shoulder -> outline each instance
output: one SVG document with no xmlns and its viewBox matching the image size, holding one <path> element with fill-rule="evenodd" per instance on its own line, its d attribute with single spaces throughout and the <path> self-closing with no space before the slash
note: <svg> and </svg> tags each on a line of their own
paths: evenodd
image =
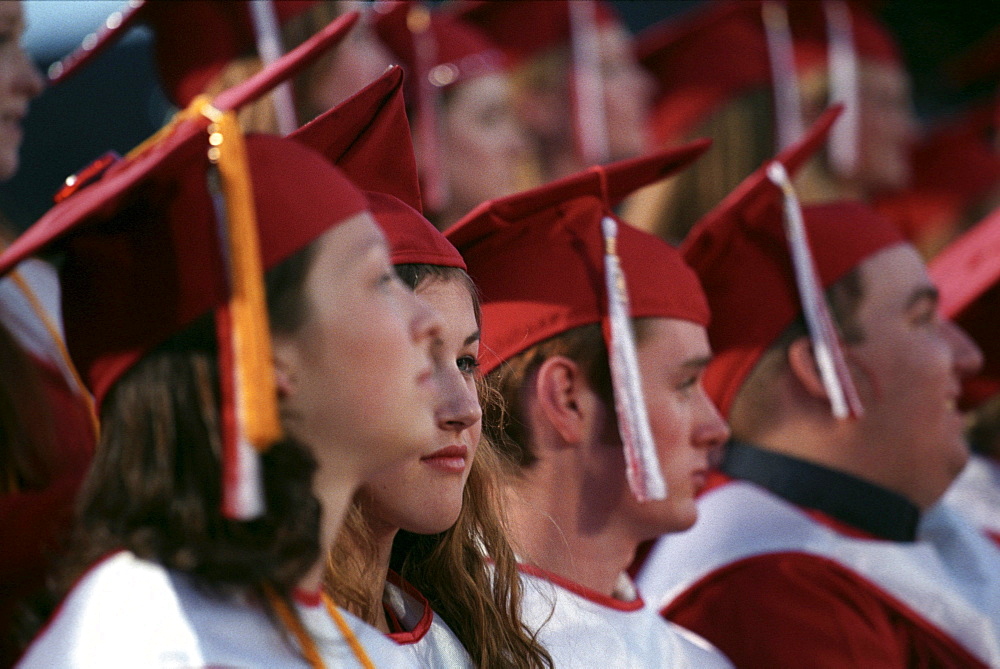
<svg viewBox="0 0 1000 669">
<path fill-rule="evenodd" d="M 727 565 L 707 575 L 677 597 L 662 612 L 667 618 L 705 637 L 741 667 L 787 666 L 836 667 L 850 666 L 885 667 L 906 667 L 907 657 L 898 644 L 894 613 L 876 588 L 852 571 L 825 557 L 800 553 L 776 553 L 751 557 Z"/>
<path fill-rule="evenodd" d="M 178 662 L 200 662 L 195 635 L 183 613 L 168 572 L 157 564 L 142 560 L 127 552 L 119 552 L 106 558 L 89 570 L 70 592 L 24 656 L 22 666 L 106 667 L 126 664 L 154 666 L 163 666 L 166 657 L 176 657 Z"/>
</svg>

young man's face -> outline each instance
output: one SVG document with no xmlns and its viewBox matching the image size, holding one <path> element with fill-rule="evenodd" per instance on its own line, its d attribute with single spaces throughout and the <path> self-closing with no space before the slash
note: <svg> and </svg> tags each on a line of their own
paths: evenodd
<svg viewBox="0 0 1000 669">
<path fill-rule="evenodd" d="M 871 468 L 875 481 L 903 495 L 922 508 L 935 503 L 964 465 L 969 454 L 963 435 L 963 419 L 956 406 L 963 378 L 976 372 L 982 363 L 982 354 L 969 337 L 953 323 L 942 318 L 937 311 L 937 294 L 916 251 L 908 244 L 899 244 L 875 254 L 860 265 L 864 294 L 856 316 L 864 339 L 846 350 L 864 404 L 865 414 L 859 425 L 872 449 Z"/>
<path fill-rule="evenodd" d="M 667 532 L 679 531 L 689 528 L 698 517 L 694 497 L 704 484 L 710 450 L 722 444 L 728 437 L 728 428 L 701 386 L 702 373 L 711 356 L 705 328 L 692 322 L 678 319 L 654 318 L 644 322 L 643 339 L 638 343 L 637 353 L 643 388 L 651 426 L 667 488 L 667 499 L 661 502 L 638 503 L 630 494 L 625 496 L 627 512 L 643 531 L 653 532 L 650 537 Z"/>
</svg>

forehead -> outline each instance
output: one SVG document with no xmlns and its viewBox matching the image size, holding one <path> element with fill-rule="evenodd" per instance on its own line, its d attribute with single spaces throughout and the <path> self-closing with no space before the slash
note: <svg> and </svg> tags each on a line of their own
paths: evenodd
<svg viewBox="0 0 1000 669">
<path fill-rule="evenodd" d="M 23 16 L 21 4 L 20 0 L 0 0 L 0 22 L 4 25 L 9 25 L 18 23 L 22 20 Z"/>
<path fill-rule="evenodd" d="M 656 356 L 659 362 L 680 366 L 691 361 L 710 357 L 711 351 L 705 327 L 691 321 L 672 318 L 644 318 L 642 322 L 637 351 L 640 356 Z"/>
<path fill-rule="evenodd" d="M 417 288 L 415 292 L 420 298 L 426 302 L 441 315 L 446 327 L 454 326 L 473 331 L 477 329 L 473 301 L 468 286 L 458 278 L 444 278 L 432 277 L 423 281 Z"/>
<path fill-rule="evenodd" d="M 914 297 L 934 287 L 926 271 L 924 263 L 915 249 L 909 244 L 897 244 L 881 251 L 868 258 L 859 265 L 863 288 L 863 297 L 859 311 L 861 315 L 868 314 L 876 319 L 881 314 L 888 316 L 906 308 Z"/>
</svg>

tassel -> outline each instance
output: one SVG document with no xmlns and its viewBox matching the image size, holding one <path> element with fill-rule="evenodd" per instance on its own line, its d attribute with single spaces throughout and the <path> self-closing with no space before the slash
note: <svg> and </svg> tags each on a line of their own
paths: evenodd
<svg viewBox="0 0 1000 669">
<path fill-rule="evenodd" d="M 273 0 L 250 0 L 249 10 L 253 25 L 258 54 L 265 69 L 281 57 L 283 52 L 279 22 Z M 291 83 L 285 80 L 274 89 L 272 97 L 279 134 L 287 135 L 295 131 L 298 127 L 297 117 Z"/>
<path fill-rule="evenodd" d="M 822 381 L 830 400 L 833 415 L 838 419 L 857 418 L 863 414 L 863 408 L 846 364 L 835 326 L 819 281 L 808 242 L 800 204 L 784 166 L 779 162 L 772 162 L 767 169 L 767 176 L 783 193 L 784 225 L 794 269 L 796 283 Z"/>
<path fill-rule="evenodd" d="M 579 0 L 568 3 L 571 34 L 573 84 L 574 120 L 579 156 L 585 166 L 606 163 L 610 158 L 610 152 L 604 101 L 603 79 L 601 69 L 596 13 L 597 9 L 593 0 Z"/>
<path fill-rule="evenodd" d="M 773 84 L 778 150 L 784 149 L 797 141 L 805 133 L 799 96 L 798 79 L 795 65 L 794 46 L 786 5 L 776 0 L 767 0 L 762 5 L 762 19 L 764 27 Z"/>
<path fill-rule="evenodd" d="M 223 391 L 223 407 L 234 412 L 223 428 L 223 509 L 227 517 L 243 520 L 259 517 L 264 509 L 257 455 L 282 437 L 278 411 L 256 218 L 243 136 L 234 112 L 221 113 L 205 100 L 199 100 L 197 109 L 210 120 L 208 157 L 216 167 L 209 172 L 209 185 L 218 213 L 222 254 L 226 261 L 229 279 L 230 299 L 226 306 L 217 310 L 217 333 L 220 339 L 220 374 Z"/>
<path fill-rule="evenodd" d="M 831 131 L 828 143 L 830 162 L 834 171 L 843 177 L 854 176 L 858 160 L 860 111 L 859 106 L 859 66 L 852 35 L 851 10 L 843 0 L 824 0 L 824 11 L 826 19 L 829 50 L 828 67 L 830 86 L 830 104 L 843 103 L 844 111 L 839 121 Z"/>
<path fill-rule="evenodd" d="M 653 438 L 643 394 L 626 283 L 616 250 L 617 223 L 611 216 L 604 216 L 601 224 L 605 245 L 605 277 L 608 307 L 609 331 L 609 358 L 618 424 L 625 454 L 627 478 L 631 489 L 637 500 L 641 502 L 666 499 L 667 492 Z"/>
</svg>

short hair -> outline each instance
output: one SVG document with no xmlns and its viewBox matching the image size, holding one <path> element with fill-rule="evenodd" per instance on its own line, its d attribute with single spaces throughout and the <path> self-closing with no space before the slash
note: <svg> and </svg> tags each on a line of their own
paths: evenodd
<svg viewBox="0 0 1000 669">
<path fill-rule="evenodd" d="M 734 399 L 729 418 L 734 437 L 747 438 L 770 426 L 775 418 L 780 415 L 776 379 L 789 371 L 788 358 L 788 349 L 797 339 L 810 336 L 804 317 L 801 313 L 776 339 L 764 352 L 741 386 Z M 852 270 L 826 290 L 826 296 L 834 322 L 838 327 L 842 342 L 848 346 L 864 342 L 864 332 L 857 318 L 857 313 L 865 293 L 862 274 L 859 266 L 855 266 Z"/>
<path fill-rule="evenodd" d="M 563 356 L 572 360 L 581 368 L 588 384 L 606 406 L 613 406 L 614 398 L 608 355 L 601 325 L 595 323 L 571 329 L 543 341 L 504 362 L 489 375 L 489 380 L 503 400 L 484 405 L 484 429 L 491 440 L 512 465 L 519 469 L 528 468 L 537 460 L 531 448 L 532 437 L 525 415 L 526 392 L 540 366 L 548 359 L 555 356 Z M 637 342 L 642 342 L 649 331 L 644 324 L 647 319 L 632 319 Z"/>
</svg>

